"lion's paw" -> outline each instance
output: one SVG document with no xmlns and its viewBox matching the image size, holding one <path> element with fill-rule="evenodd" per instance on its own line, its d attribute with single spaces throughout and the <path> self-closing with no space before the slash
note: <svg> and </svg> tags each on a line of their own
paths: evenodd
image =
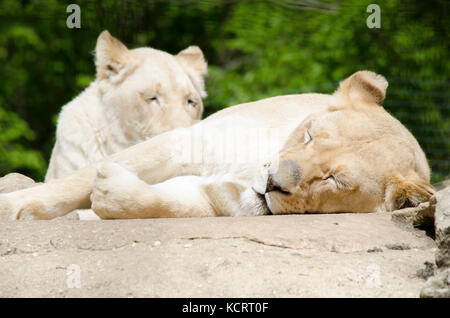
<svg viewBox="0 0 450 318">
<path fill-rule="evenodd" d="M 129 210 L 135 205 L 135 199 L 142 189 L 143 181 L 139 179 L 136 175 L 118 163 L 106 162 L 97 165 L 97 173 L 96 178 L 93 184 L 93 188 L 91 196 L 92 208 L 96 214 L 103 218 L 119 217 L 124 218 Z"/>
<path fill-rule="evenodd" d="M 13 220 L 17 219 L 18 214 L 19 210 L 13 202 L 15 201 L 13 200 L 6 195 L 0 195 L 0 219 L 3 220 Z"/>
</svg>

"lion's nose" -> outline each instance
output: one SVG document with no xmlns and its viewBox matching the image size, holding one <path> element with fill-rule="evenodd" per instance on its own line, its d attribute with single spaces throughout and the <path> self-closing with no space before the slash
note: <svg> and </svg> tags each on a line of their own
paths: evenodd
<svg viewBox="0 0 450 318">
<path fill-rule="evenodd" d="M 272 171 L 269 171 L 267 179 L 266 188 L 265 192 L 277 191 L 288 194 L 300 181 L 301 177 L 300 169 L 294 160 L 281 160 L 277 169 L 271 166 Z"/>
<path fill-rule="evenodd" d="M 274 191 L 282 191 L 281 185 L 276 182 L 275 181 L 272 174 L 269 174 L 268 177 L 266 185 L 265 193 L 271 192 Z"/>
</svg>

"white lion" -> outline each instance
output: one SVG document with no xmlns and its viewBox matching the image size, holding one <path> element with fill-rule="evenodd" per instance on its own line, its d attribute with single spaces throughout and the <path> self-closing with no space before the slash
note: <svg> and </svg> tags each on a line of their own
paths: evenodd
<svg viewBox="0 0 450 318">
<path fill-rule="evenodd" d="M 176 128 L 189 126 L 201 119 L 203 108 L 202 100 L 206 95 L 204 84 L 204 77 L 207 73 L 207 64 L 199 47 L 191 46 L 174 56 L 165 52 L 150 48 L 127 49 L 119 40 L 111 36 L 108 31 L 103 31 L 98 38 L 95 51 L 95 61 L 97 73 L 96 79 L 77 97 L 63 107 L 58 120 L 55 143 L 46 175 L 45 181 L 65 177 L 85 166 L 166 131 Z M 10 174 L 0 180 L 0 193 L 35 186 L 28 177 L 18 174 Z M 78 214 L 84 219 L 98 218 L 89 211 L 78 210 Z"/>
<path fill-rule="evenodd" d="M 166 132 L 111 156 L 101 164 L 90 165 L 65 178 L 56 180 L 28 189 L 0 195 L 0 215 L 12 219 L 49 219 L 63 215 L 77 208 L 91 208 L 103 219 L 130 218 L 257 215 L 267 214 L 296 213 L 370 212 L 380 210 L 390 210 L 416 205 L 429 199 L 434 191 L 429 182 L 430 170 L 424 153 L 411 133 L 381 106 L 388 83 L 382 76 L 363 70 L 345 79 L 334 94 L 306 94 L 275 97 L 227 108 L 188 128 L 181 128 Z"/>
<path fill-rule="evenodd" d="M 182 51 L 175 56 L 152 48 L 140 48 L 129 50 L 121 42 L 110 35 L 107 30 L 99 35 L 95 51 L 95 61 L 98 77 L 80 95 L 63 107 L 58 120 L 56 139 L 45 180 L 50 180 L 67 176 L 90 163 L 96 162 L 108 156 L 161 133 L 176 128 L 189 126 L 201 118 L 203 109 L 202 98 L 206 96 L 203 79 L 208 69 L 202 53 L 198 47 L 192 46 Z"/>
</svg>

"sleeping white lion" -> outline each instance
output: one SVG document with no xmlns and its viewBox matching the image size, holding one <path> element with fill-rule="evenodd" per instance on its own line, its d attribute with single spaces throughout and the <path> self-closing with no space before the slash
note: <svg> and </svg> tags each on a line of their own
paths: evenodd
<svg viewBox="0 0 450 318">
<path fill-rule="evenodd" d="M 430 170 L 424 153 L 411 133 L 381 106 L 388 84 L 384 77 L 362 70 L 345 79 L 334 94 L 306 94 L 275 97 L 227 108 L 190 127 L 168 131 L 111 156 L 96 166 L 90 165 L 66 177 L 28 189 L 0 195 L 0 215 L 10 219 L 49 219 L 63 215 L 77 208 L 92 208 L 99 217 L 107 219 L 124 218 L 179 217 L 253 215 L 313 212 L 317 213 L 389 211 L 427 201 L 434 191 L 429 182 Z"/>
</svg>

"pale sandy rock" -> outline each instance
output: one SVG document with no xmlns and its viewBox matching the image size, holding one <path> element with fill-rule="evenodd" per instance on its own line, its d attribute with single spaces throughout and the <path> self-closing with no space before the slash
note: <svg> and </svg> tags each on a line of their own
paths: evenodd
<svg viewBox="0 0 450 318">
<path fill-rule="evenodd" d="M 39 183 L 36 183 L 30 178 L 24 175 L 17 173 L 10 173 L 0 178 L 0 193 L 6 193 L 15 191 L 27 188 L 34 186 L 35 186 Z"/>
<path fill-rule="evenodd" d="M 435 276 L 430 278 L 426 283 L 421 292 L 420 296 L 423 298 L 450 298 L 450 268 L 442 271 Z"/>
<path fill-rule="evenodd" d="M 60 219 L 48 221 L 0 221 L 0 297 L 418 297 L 425 281 L 416 274 L 428 262 L 433 262 L 436 247 L 434 241 L 421 231 L 399 227 L 392 221 L 389 213 L 366 214 L 289 215 L 279 216 L 197 218 L 185 219 L 163 219 L 100 221 L 95 222 Z M 392 244 L 407 246 L 410 249 L 390 250 L 384 246 Z M 375 248 L 377 252 L 367 252 Z"/>
<path fill-rule="evenodd" d="M 436 256 L 436 264 L 440 267 L 446 268 L 450 267 L 450 186 L 440 191 L 436 194 L 437 200 L 435 216 L 436 241 L 439 248 L 439 250 Z"/>
</svg>

